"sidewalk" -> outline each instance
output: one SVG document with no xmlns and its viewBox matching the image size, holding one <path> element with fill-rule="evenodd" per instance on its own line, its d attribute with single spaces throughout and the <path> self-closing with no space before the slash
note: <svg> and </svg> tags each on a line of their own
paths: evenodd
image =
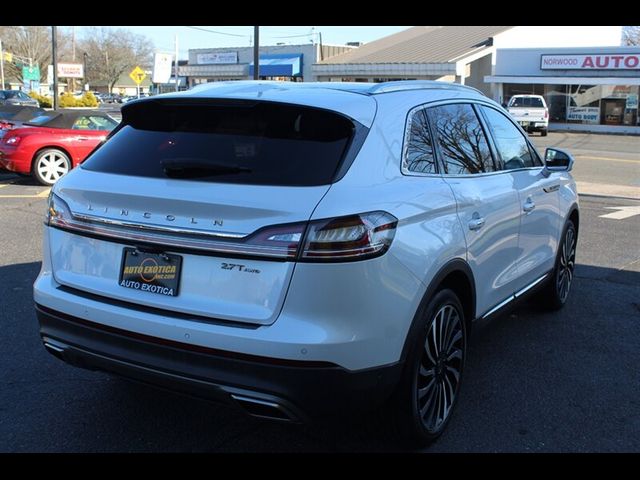
<svg viewBox="0 0 640 480">
<path fill-rule="evenodd" d="M 640 200 L 640 187 L 619 185 L 595 183 L 582 181 L 576 181 L 577 188 L 579 195 L 588 195 L 612 197 L 625 198 L 637 200 Z"/>
</svg>

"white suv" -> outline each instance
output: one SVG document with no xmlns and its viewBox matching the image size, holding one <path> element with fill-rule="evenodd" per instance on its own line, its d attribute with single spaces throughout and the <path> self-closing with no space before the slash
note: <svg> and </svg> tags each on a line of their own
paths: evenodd
<svg viewBox="0 0 640 480">
<path fill-rule="evenodd" d="M 473 89 L 449 83 L 413 81 L 376 84 L 233 82 L 202 85 L 188 92 L 163 95 L 125 105 L 121 124 L 84 164 L 61 179 L 52 189 L 46 220 L 42 269 L 33 288 L 42 339 L 47 350 L 70 364 L 113 372 L 138 380 L 231 403 L 257 416 L 299 421 L 332 412 L 383 407 L 406 437 L 425 444 L 444 430 L 457 399 L 465 361 L 469 330 L 474 320 L 492 316 L 533 290 L 553 309 L 565 304 L 573 276 L 579 212 L 570 154 L 550 148 L 544 163 L 519 127 L 500 106 Z"/>
</svg>

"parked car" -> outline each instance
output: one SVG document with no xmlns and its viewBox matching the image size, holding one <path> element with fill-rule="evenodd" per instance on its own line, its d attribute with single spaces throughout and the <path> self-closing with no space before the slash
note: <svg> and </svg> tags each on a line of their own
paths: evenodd
<svg viewBox="0 0 640 480">
<path fill-rule="evenodd" d="M 26 122 L 44 113 L 44 109 L 38 107 L 28 106 L 6 105 L 0 107 L 0 139 L 5 130 L 11 129 L 21 125 L 24 122 Z"/>
<path fill-rule="evenodd" d="M 544 97 L 537 95 L 515 95 L 509 100 L 508 107 L 509 112 L 522 127 L 526 131 L 530 133 L 538 131 L 542 136 L 546 136 L 548 132 L 549 112 Z"/>
<path fill-rule="evenodd" d="M 106 94 L 101 94 L 102 102 L 105 103 L 122 103 L 121 99 L 123 98 L 119 95 L 115 94 L 108 94 L 104 93 Z"/>
<path fill-rule="evenodd" d="M 567 152 L 549 148 L 543 161 L 522 130 L 503 108 L 476 90 L 456 84 L 420 81 L 373 84 L 250 82 L 237 81 L 203 85 L 186 92 L 153 97 L 123 105 L 123 121 L 107 142 L 52 188 L 47 211 L 42 269 L 33 288 L 43 345 L 51 354 L 75 366 L 104 370 L 157 385 L 227 402 L 257 416 L 297 422 L 334 412 L 365 412 L 382 407 L 386 413 L 367 418 L 390 419 L 402 436 L 420 444 L 435 440 L 445 429 L 458 398 L 468 351 L 469 330 L 475 320 L 493 316 L 534 292 L 541 303 L 555 310 L 566 303 L 572 282 L 579 222 L 578 197 L 570 171 L 574 160 Z"/>
<path fill-rule="evenodd" d="M 94 110 L 60 110 L 58 111 L 49 111 L 7 132 L 0 141 L 0 166 L 10 171 L 25 174 L 31 174 L 41 184 L 52 185 L 70 170 L 82 162 L 93 149 L 105 139 L 109 132 L 117 126 L 118 122 L 102 112 Z"/>
<path fill-rule="evenodd" d="M 39 102 L 25 93 L 21 91 L 17 90 L 0 90 L 0 105 L 12 105 L 40 107 Z"/>
</svg>

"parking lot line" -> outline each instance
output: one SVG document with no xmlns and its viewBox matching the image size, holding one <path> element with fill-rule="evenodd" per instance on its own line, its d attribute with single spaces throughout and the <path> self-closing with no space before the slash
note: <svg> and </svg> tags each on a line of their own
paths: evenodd
<svg viewBox="0 0 640 480">
<path fill-rule="evenodd" d="M 0 195 L 0 198 L 45 198 L 49 195 L 50 188 L 47 189 L 37 194 L 29 195 L 19 195 L 15 194 L 11 195 Z"/>
</svg>

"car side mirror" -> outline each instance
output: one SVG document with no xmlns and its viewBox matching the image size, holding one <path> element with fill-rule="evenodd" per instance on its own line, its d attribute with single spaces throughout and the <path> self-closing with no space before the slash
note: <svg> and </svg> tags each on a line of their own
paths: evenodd
<svg viewBox="0 0 640 480">
<path fill-rule="evenodd" d="M 547 148 L 545 152 L 545 163 L 542 175 L 549 176 L 551 172 L 567 172 L 572 170 L 574 162 L 574 157 L 568 152 L 564 150 L 555 148 Z"/>
</svg>

